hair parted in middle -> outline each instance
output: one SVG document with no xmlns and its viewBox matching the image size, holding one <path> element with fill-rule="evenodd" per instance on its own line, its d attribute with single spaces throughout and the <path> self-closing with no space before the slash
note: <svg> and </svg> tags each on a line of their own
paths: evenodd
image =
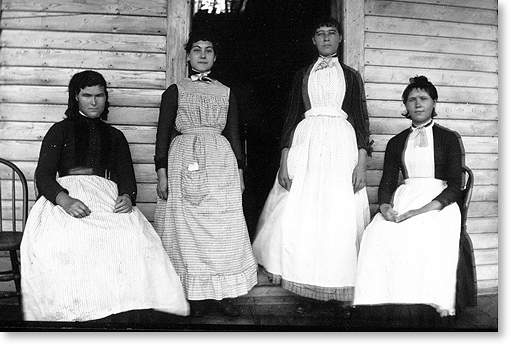
<svg viewBox="0 0 511 345">
<path fill-rule="evenodd" d="M 212 43 L 214 52 L 218 57 L 219 45 L 216 36 L 211 30 L 195 30 L 197 31 L 192 31 L 189 36 L 189 38 L 185 46 L 185 50 L 187 54 L 190 53 L 192 47 L 195 42 L 202 41 L 208 41 Z"/>
<path fill-rule="evenodd" d="M 312 29 L 311 36 L 313 37 L 315 34 L 317 29 L 323 26 L 326 27 L 332 27 L 337 29 L 338 33 L 342 36 L 342 29 L 340 23 L 334 18 L 327 16 L 323 16 L 314 22 L 314 25 Z"/>
<path fill-rule="evenodd" d="M 80 90 L 87 87 L 96 86 L 103 86 L 105 93 L 106 98 L 105 107 L 103 112 L 100 116 L 100 119 L 107 120 L 107 115 L 109 111 L 108 93 L 106 80 L 104 78 L 100 73 L 92 70 L 84 70 L 86 71 L 79 72 L 73 75 L 69 83 L 68 88 L 68 107 L 65 113 L 69 119 L 73 119 L 81 115 L 78 114 L 79 108 L 78 101 L 76 97 L 80 92 Z"/>
</svg>

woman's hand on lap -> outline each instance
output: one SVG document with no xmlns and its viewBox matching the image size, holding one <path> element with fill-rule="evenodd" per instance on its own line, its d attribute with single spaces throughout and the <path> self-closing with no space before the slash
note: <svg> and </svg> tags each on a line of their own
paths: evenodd
<svg viewBox="0 0 511 345">
<path fill-rule="evenodd" d="M 83 202 L 78 199 L 72 198 L 66 192 L 61 192 L 57 195 L 56 200 L 57 204 L 63 208 L 65 212 L 72 216 L 76 218 L 82 218 L 90 215 L 91 211 Z"/>
<path fill-rule="evenodd" d="M 396 218 L 396 222 L 401 222 L 419 214 L 422 213 L 417 210 L 410 210 L 406 212 L 397 216 Z"/>
<path fill-rule="evenodd" d="M 418 209 L 413 209 L 406 212 L 396 217 L 396 222 L 401 222 L 407 219 L 421 214 L 424 213 L 437 210 L 437 211 L 442 209 L 443 207 L 441 203 L 437 200 L 432 200 L 432 201 L 422 207 Z"/>
<path fill-rule="evenodd" d="M 383 204 L 381 205 L 380 206 L 380 211 L 385 220 L 393 222 L 397 222 L 396 219 L 396 218 L 398 214 L 392 207 L 390 204 Z"/>
<path fill-rule="evenodd" d="M 124 194 L 117 197 L 114 209 L 114 213 L 128 213 L 132 211 L 132 204 L 131 199 L 128 195 Z"/>
</svg>

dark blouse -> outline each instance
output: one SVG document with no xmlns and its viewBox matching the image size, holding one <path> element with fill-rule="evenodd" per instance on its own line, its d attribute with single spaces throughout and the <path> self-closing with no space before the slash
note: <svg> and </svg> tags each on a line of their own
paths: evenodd
<svg viewBox="0 0 511 345">
<path fill-rule="evenodd" d="M 35 175 L 37 186 L 39 193 L 55 204 L 57 195 L 62 191 L 69 193 L 56 180 L 57 172 L 60 177 L 68 175 L 69 170 L 75 168 L 92 168 L 96 176 L 107 177 L 117 184 L 119 195 L 125 194 L 129 195 L 134 206 L 137 190 L 135 176 L 129 146 L 122 132 L 105 123 L 99 119 L 91 119 L 79 114 L 73 119 L 66 119 L 55 124 L 49 129 L 43 140 Z"/>
<path fill-rule="evenodd" d="M 180 134 L 175 127 L 175 123 L 177 115 L 178 105 L 178 88 L 176 84 L 173 84 L 162 94 L 156 138 L 156 143 L 154 160 L 156 170 L 163 168 L 167 169 L 168 161 L 168 153 L 170 144 L 175 137 Z M 239 123 L 237 102 L 232 91 L 229 94 L 229 104 L 226 124 L 222 134 L 229 142 L 235 155 L 239 169 L 243 167 L 244 156 L 239 135 Z"/>
<path fill-rule="evenodd" d="M 448 129 L 437 124 L 434 124 L 432 129 L 433 133 L 434 148 L 435 178 L 447 181 L 447 187 L 437 196 L 433 200 L 439 201 L 443 207 L 458 201 L 461 196 L 462 167 L 462 145 L 461 138 L 457 132 Z M 405 180 L 408 176 L 403 155 L 405 150 L 408 137 L 411 132 L 410 128 L 403 131 L 390 139 L 387 145 L 385 153 L 383 173 L 378 192 L 379 204 L 391 203 L 393 194 L 398 186 L 399 172 L 401 171 Z"/>
<path fill-rule="evenodd" d="M 355 70 L 339 61 L 343 70 L 346 84 L 346 90 L 342 108 L 348 115 L 348 120 L 354 128 L 356 136 L 358 149 L 362 148 L 366 150 L 369 155 L 371 154 L 371 144 L 369 136 L 369 123 L 364 88 L 362 79 L 359 73 Z M 314 63 L 301 69 L 296 73 L 292 84 L 288 102 L 286 117 L 282 131 L 280 149 L 286 148 L 291 146 L 294 131 L 299 122 L 304 119 L 305 112 L 311 107 L 307 89 L 308 79 Z"/>
</svg>

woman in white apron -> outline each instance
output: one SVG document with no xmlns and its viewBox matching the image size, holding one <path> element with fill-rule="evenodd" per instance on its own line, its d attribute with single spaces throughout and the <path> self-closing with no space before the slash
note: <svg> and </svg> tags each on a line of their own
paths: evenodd
<svg viewBox="0 0 511 345">
<path fill-rule="evenodd" d="M 455 315 L 457 274 L 461 219 L 457 202 L 461 196 L 462 162 L 462 143 L 458 134 L 435 123 L 435 107 L 438 96 L 436 88 L 425 76 L 419 76 L 411 79 L 402 96 L 407 111 L 405 116 L 411 119 L 411 127 L 394 136 L 386 146 L 383 175 L 379 187 L 379 212 L 364 232 L 360 249 L 354 305 L 378 304 L 426 304 L 432 306 L 442 316 Z M 400 171 L 404 178 L 404 183 L 398 186 L 398 179 Z"/>
<path fill-rule="evenodd" d="M 366 161 L 369 148 L 368 120 L 364 100 L 364 91 L 360 75 L 354 70 L 340 62 L 336 54 L 341 37 L 339 25 L 334 19 L 319 21 L 314 30 L 313 42 L 320 56 L 315 62 L 297 73 L 293 82 L 287 116 L 281 140 L 282 157 L 279 172 L 260 217 L 253 247 L 256 258 L 275 282 L 281 282 L 283 287 L 299 295 L 323 301 L 333 300 L 347 302 L 352 302 L 357 261 L 358 237 L 369 220 L 368 201 L 365 186 Z"/>
<path fill-rule="evenodd" d="M 136 195 L 136 183 L 128 144 L 123 133 L 104 122 L 108 113 L 108 96 L 106 82 L 100 73 L 92 71 L 84 71 L 73 75 L 69 85 L 69 99 L 66 119 L 53 125 L 43 139 L 39 160 L 35 175 L 40 196 L 30 211 L 21 246 L 21 279 L 24 319 L 36 321 L 87 321 L 126 311 L 140 309 L 154 309 L 180 315 L 188 315 L 189 309 L 181 283 L 155 231 L 135 205 Z"/>
</svg>

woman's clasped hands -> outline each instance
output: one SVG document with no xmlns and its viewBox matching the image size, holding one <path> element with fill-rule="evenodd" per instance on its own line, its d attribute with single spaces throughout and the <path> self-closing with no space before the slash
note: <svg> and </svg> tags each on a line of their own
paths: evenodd
<svg viewBox="0 0 511 345">
<path fill-rule="evenodd" d="M 65 212 L 73 217 L 77 218 L 81 218 L 89 216 L 91 214 L 91 210 L 87 206 L 87 205 L 80 200 L 70 196 L 65 192 L 60 192 L 57 196 L 56 203 L 63 208 Z M 132 211 L 132 203 L 131 199 L 128 195 L 124 194 L 117 197 L 115 203 L 113 213 L 128 213 Z"/>
<path fill-rule="evenodd" d="M 414 209 L 408 211 L 401 214 L 400 214 L 395 210 L 393 208 L 390 204 L 384 204 L 380 205 L 380 211 L 385 220 L 393 222 L 398 223 L 417 215 L 421 213 L 423 213 L 418 210 Z"/>
</svg>

